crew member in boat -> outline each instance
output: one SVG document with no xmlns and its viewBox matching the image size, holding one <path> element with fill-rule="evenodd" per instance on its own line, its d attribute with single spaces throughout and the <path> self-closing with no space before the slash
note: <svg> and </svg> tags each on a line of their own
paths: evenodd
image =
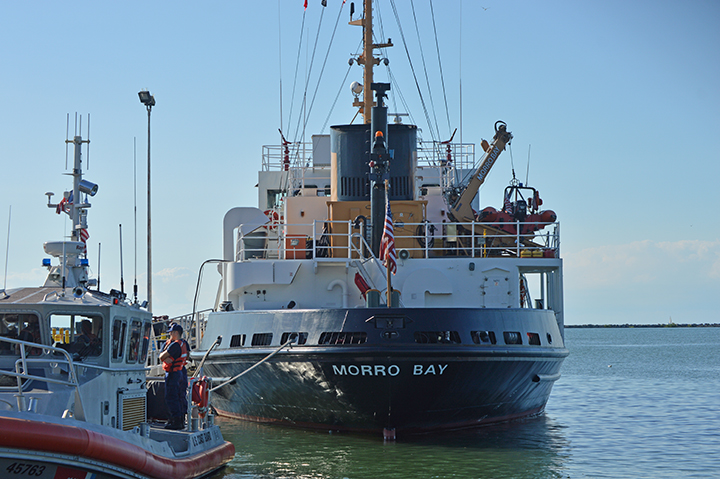
<svg viewBox="0 0 720 479">
<path fill-rule="evenodd" d="M 81 333 L 76 338 L 73 348 L 81 357 L 84 357 L 90 355 L 96 356 L 100 354 L 101 350 L 101 342 L 97 335 L 92 332 L 92 321 L 85 319 L 80 322 Z"/>
<path fill-rule="evenodd" d="M 40 333 L 38 319 L 35 317 L 31 317 L 28 321 L 24 329 L 21 330 L 19 334 L 18 339 L 25 341 L 30 342 L 40 343 Z M 37 355 L 41 354 L 42 350 L 38 348 L 30 348 L 26 347 L 26 354 Z"/>
<path fill-rule="evenodd" d="M 181 324 L 173 323 L 169 328 L 170 337 L 165 344 L 159 358 L 163 363 L 163 368 L 165 372 L 165 398 L 170 417 L 166 429 L 181 430 L 185 425 L 185 415 L 187 411 L 187 371 L 185 366 L 189 350 L 189 344 L 182 338 L 183 330 Z"/>
</svg>

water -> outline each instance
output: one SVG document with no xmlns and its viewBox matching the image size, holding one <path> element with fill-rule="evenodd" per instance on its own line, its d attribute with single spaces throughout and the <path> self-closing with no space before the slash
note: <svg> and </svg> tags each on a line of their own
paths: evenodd
<svg viewBox="0 0 720 479">
<path fill-rule="evenodd" d="M 545 415 L 524 421 L 459 432 L 399 438 L 397 442 L 384 443 L 379 437 L 300 430 L 219 419 L 225 437 L 236 445 L 237 454 L 231 464 L 211 479 L 299 478 L 603 478 L 720 478 L 720 328 L 640 328 L 636 329 L 570 329 L 566 331 L 566 343 L 571 352 L 563 366 L 563 376 L 556 382 Z"/>
</svg>

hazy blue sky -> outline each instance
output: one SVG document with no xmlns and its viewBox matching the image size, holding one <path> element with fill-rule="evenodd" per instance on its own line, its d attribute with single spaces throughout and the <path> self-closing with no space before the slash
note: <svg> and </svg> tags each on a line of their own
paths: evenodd
<svg viewBox="0 0 720 479">
<path fill-rule="evenodd" d="M 501 206 L 502 189 L 511 178 L 511 157 L 519 177 L 524 180 L 531 146 L 530 181 L 561 221 L 565 277 L 566 323 L 575 323 L 720 322 L 720 223 L 716 217 L 720 171 L 720 3 L 715 0 L 603 2 L 546 1 L 448 0 L 433 2 L 449 110 L 445 112 L 429 0 L 394 0 L 425 102 L 430 106 L 411 6 L 415 9 L 441 140 L 460 124 L 459 86 L 462 82 L 462 139 L 473 143 L 492 136 L 494 121 L 503 119 L 513 133 L 512 154 L 502 155 L 481 192 L 482 205 Z M 312 97 L 342 1 L 327 0 L 314 59 L 313 49 L 323 8 L 318 0 L 309 0 L 304 26 L 302 0 L 214 2 L 125 1 L 21 2 L 2 0 L 0 4 L 0 223 L 3 271 L 9 206 L 12 210 L 7 288 L 43 283 L 42 242 L 61 239 L 70 224 L 45 206 L 47 190 L 60 195 L 70 184 L 64 172 L 66 113 L 91 115 L 89 179 L 101 185 L 90 212 L 90 261 L 96 274 L 98 242 L 102 243 L 101 283 L 104 289 L 119 288 L 118 225 L 123 224 L 126 290 L 133 283 L 133 137 L 137 138 L 138 198 L 138 283 L 145 298 L 145 211 L 147 114 L 136 93 L 147 87 L 158 100 L 152 114 L 154 313 L 172 315 L 190 312 L 198 269 L 204 259 L 221 257 L 221 218 L 230 207 L 255 205 L 262 145 L 279 143 L 281 77 L 283 90 L 282 124 L 291 139 L 301 139 L 296 127 L 305 77 L 309 73 L 308 99 Z M 358 50 L 361 28 L 348 25 L 350 1 L 343 8 L 314 105 L 308 115 L 307 135 L 320 132 L 338 91 L 342 91 L 329 124 L 349 123 L 355 113 L 348 84 L 362 80 L 362 69 L 355 65 L 344 82 L 349 57 Z M 377 1 L 384 33 L 396 45 L 386 52 L 411 114 L 429 141 L 437 124 L 426 122 L 390 1 Z M 211 306 L 219 276 L 211 269 L 204 275 L 202 308 Z M 291 99 L 299 44 L 300 60 L 295 98 Z M 390 110 L 406 111 L 394 90 Z M 380 68 L 375 80 L 387 81 L 386 69 Z"/>
</svg>

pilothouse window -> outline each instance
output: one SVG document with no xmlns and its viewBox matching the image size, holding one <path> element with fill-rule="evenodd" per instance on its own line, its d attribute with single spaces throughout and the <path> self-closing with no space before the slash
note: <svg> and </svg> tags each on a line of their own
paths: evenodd
<svg viewBox="0 0 720 479">
<path fill-rule="evenodd" d="M 50 317 L 50 324 L 53 344 L 81 357 L 96 357 L 102 355 L 103 343 L 103 318 L 100 316 L 93 316 L 78 314 L 52 314 Z"/>
<path fill-rule="evenodd" d="M 112 356 L 114 360 L 118 360 L 122 359 L 124 351 L 126 329 L 127 325 L 125 320 L 121 319 L 115 319 L 113 325 L 112 352 Z"/>
<path fill-rule="evenodd" d="M 31 313 L 10 313 L 6 314 L 0 314 L 0 337 L 12 339 L 17 339 L 32 342 L 41 343 L 41 339 L 38 315 Z M 8 342 L 0 341 L 0 355 L 19 355 L 20 353 L 18 346 Z M 39 355 L 42 350 L 33 348 L 27 348 L 26 352 L 31 355 Z"/>
<path fill-rule="evenodd" d="M 127 360 L 128 363 L 136 363 L 140 355 L 141 337 L 141 321 L 133 319 L 130 325 L 129 336 L 129 340 Z"/>
<path fill-rule="evenodd" d="M 143 326 L 143 332 L 141 353 L 140 362 L 145 364 L 149 348 L 150 340 L 150 336 L 151 322 L 145 322 Z"/>
</svg>

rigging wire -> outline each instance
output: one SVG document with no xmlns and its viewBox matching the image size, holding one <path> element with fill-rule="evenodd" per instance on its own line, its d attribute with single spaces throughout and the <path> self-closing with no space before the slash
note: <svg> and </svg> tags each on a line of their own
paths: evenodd
<svg viewBox="0 0 720 479">
<path fill-rule="evenodd" d="M 401 85 L 395 78 L 389 65 L 385 65 L 388 78 L 392 86 L 390 91 L 390 95 L 394 111 L 397 113 L 401 113 L 397 106 L 397 99 L 399 98 L 402 105 L 410 120 L 411 124 L 415 124 L 417 123 L 414 118 L 407 102 L 402 92 Z M 381 10 L 378 8 L 376 12 L 380 29 L 380 38 L 385 39 L 384 28 Z M 386 48 L 382 48 L 381 51 L 384 57 L 388 57 L 386 50 Z M 383 43 L 381 41 L 377 43 Z"/>
<path fill-rule="evenodd" d="M 530 150 L 531 146 L 529 143 L 528 150 L 528 158 L 527 162 L 526 179 L 525 185 L 527 186 L 528 185 L 529 177 L 530 156 Z"/>
<path fill-rule="evenodd" d="M 300 30 L 300 39 L 298 43 L 298 49 L 293 86 L 290 102 L 290 110 L 288 120 L 288 124 L 290 126 L 292 117 L 294 102 L 295 93 L 297 84 L 297 78 L 301 53 L 305 20 L 306 18 L 306 9 L 303 13 L 302 23 Z"/>
<path fill-rule="evenodd" d="M 401 113 L 398 111 L 397 104 L 397 95 L 393 92 L 392 91 L 391 99 L 393 106 L 393 111 L 397 113 Z M 391 79 L 391 74 L 390 69 L 388 64 L 386 67 L 386 70 L 388 79 Z M 396 84 L 393 88 L 394 89 L 398 89 L 397 85 Z"/>
<path fill-rule="evenodd" d="M 427 123 L 429 127 L 432 139 L 436 142 L 435 134 L 432 129 L 430 118 L 422 93 L 411 58 L 403 30 L 401 25 L 399 16 L 396 5 L 394 0 L 390 0 L 390 1 L 399 30 L 403 43 L 416 86 Z"/>
<path fill-rule="evenodd" d="M 323 125 L 320 131 L 323 134 L 326 128 L 338 99 L 345 85 L 345 83 L 352 67 L 350 64 L 347 69 L 346 73 L 341 83 L 337 93 Z"/>
<path fill-rule="evenodd" d="M 323 62 L 316 84 L 315 88 L 308 112 L 308 118 L 312 111 L 319 88 L 325 69 L 326 65 L 336 32 L 343 9 L 344 2 L 340 7 L 333 30 Z M 345 77 L 346 79 L 349 72 L 349 68 L 347 72 Z M 307 117 L 306 119 L 306 123 L 304 127 L 307 125 Z M 324 125 L 323 128 L 324 131 Z"/>
<path fill-rule="evenodd" d="M 434 119 L 437 137 L 440 138 L 440 134 L 438 125 L 436 112 L 431 88 L 425 60 L 424 55 L 424 51 L 422 46 L 418 23 L 414 6 L 414 2 L 415 1 L 411 0 L 410 3 L 413 15 L 416 33 L 418 41 L 418 46 L 420 51 L 422 63 L 426 81 L 431 108 Z M 432 129 L 432 125 L 429 125 L 431 129 Z"/>
<path fill-rule="evenodd" d="M 388 71 L 391 82 L 395 87 L 396 92 L 401 101 L 402 104 L 408 114 L 411 124 L 417 124 L 412 114 L 407 102 L 397 81 L 389 66 L 388 67 Z"/>
<path fill-rule="evenodd" d="M 452 130 L 450 119 L 445 85 L 440 52 L 436 24 L 432 0 L 429 0 L 431 14 L 435 39 L 436 48 L 438 61 L 443 94 L 447 120 L 448 127 L 448 131 L 451 132 Z"/>
<path fill-rule="evenodd" d="M 344 77 L 340 84 L 340 86 L 330 109 L 321 130 L 321 133 L 325 131 L 325 130 L 338 100 L 347 79 L 352 68 L 352 65 L 349 65 Z M 362 39 L 358 44 L 358 46 L 355 51 L 356 56 L 360 50 L 362 46 Z"/>
<path fill-rule="evenodd" d="M 378 19 L 379 33 L 379 39 L 385 39 L 386 37 L 384 31 L 384 27 L 382 17 L 381 10 L 377 7 L 376 14 Z M 395 93 L 395 89 L 399 89 L 399 87 L 396 83 L 395 86 L 390 90 L 389 97 L 391 100 L 393 105 L 393 109 L 396 113 L 400 113 L 397 107 L 397 99 Z M 386 70 L 388 79 L 392 78 L 389 65 L 385 65 Z M 386 48 L 380 48 L 383 57 L 387 58 L 388 56 Z M 380 41 L 376 43 L 384 43 Z"/>
<path fill-rule="evenodd" d="M 303 101 L 302 103 L 304 111 L 304 117 L 305 115 L 303 126 L 303 136 L 300 140 L 304 140 L 304 130 L 307 123 L 307 117 L 308 113 L 307 108 L 307 88 L 312 71 L 319 37 L 325 9 L 323 7 L 320 17 L 312 53 L 309 63 L 306 57 L 306 69 L 309 64 L 305 79 L 305 85 L 303 93 Z M 299 114 L 295 133 L 293 138 L 297 141 L 301 123 L 303 119 Z"/>
</svg>

